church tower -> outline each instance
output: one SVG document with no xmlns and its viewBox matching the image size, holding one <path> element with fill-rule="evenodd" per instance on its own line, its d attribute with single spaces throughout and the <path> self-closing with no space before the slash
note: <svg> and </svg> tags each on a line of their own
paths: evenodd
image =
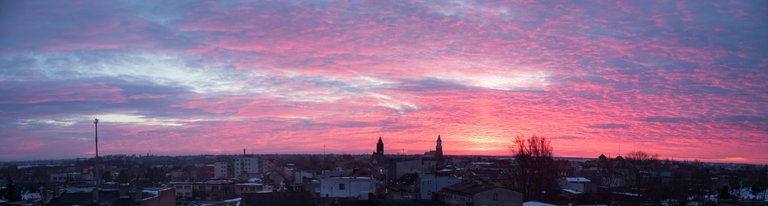
<svg viewBox="0 0 768 206">
<path fill-rule="evenodd" d="M 442 145 L 442 141 L 440 136 L 439 134 L 436 142 L 435 159 L 439 161 L 442 161 L 443 157 Z"/>
<path fill-rule="evenodd" d="M 376 156 L 376 160 L 380 163 L 378 164 L 383 164 L 384 156 L 384 144 L 381 137 L 380 136 L 377 145 Z"/>
</svg>

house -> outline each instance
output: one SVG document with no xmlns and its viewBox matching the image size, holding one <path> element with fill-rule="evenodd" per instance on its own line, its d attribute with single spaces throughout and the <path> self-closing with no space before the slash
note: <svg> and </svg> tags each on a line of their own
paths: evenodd
<svg viewBox="0 0 768 206">
<path fill-rule="evenodd" d="M 282 206 L 286 205 L 297 206 L 314 206 L 316 205 L 315 201 L 312 197 L 311 193 L 305 192 L 273 192 L 269 193 L 250 193 L 242 195 L 242 205 L 247 206 Z"/>
<path fill-rule="evenodd" d="M 468 205 L 477 206 L 522 206 L 522 193 L 517 192 L 504 188 L 487 185 L 474 184 L 470 183 L 459 183 L 461 184 L 456 184 L 443 188 L 440 193 L 441 199 L 445 205 L 454 206 L 470 206 Z"/>
<path fill-rule="evenodd" d="M 65 173 L 56 173 L 50 174 L 49 179 L 52 182 L 64 183 L 70 181 L 79 181 L 83 180 L 83 176 L 81 173 L 73 172 L 69 172 Z"/>
<path fill-rule="evenodd" d="M 151 188 L 149 189 L 144 189 L 143 192 L 152 194 L 150 196 L 141 200 L 141 206 L 158 206 L 175 205 L 176 203 L 175 188 Z"/>
<path fill-rule="evenodd" d="M 585 193 L 590 193 L 596 191 L 596 186 L 589 179 L 582 177 L 563 177 L 558 179 L 558 184 L 563 191 L 568 194 L 565 195 L 579 195 Z"/>
<path fill-rule="evenodd" d="M 426 173 L 419 176 L 420 182 L 420 198 L 418 199 L 425 200 L 433 200 L 433 193 L 436 193 L 448 186 L 456 184 L 461 183 L 462 180 L 460 178 L 451 176 L 439 175 L 432 173 Z"/>
<path fill-rule="evenodd" d="M 320 197 L 347 198 L 352 198 L 364 200 L 368 198 L 368 195 L 374 191 L 373 182 L 370 177 L 328 177 L 320 180 Z"/>
<path fill-rule="evenodd" d="M 389 177 L 395 179 L 397 179 L 407 174 L 417 174 L 429 170 L 429 168 L 434 168 L 436 163 L 434 160 L 420 159 L 416 159 L 412 160 L 391 160 L 390 164 Z"/>
<path fill-rule="evenodd" d="M 557 205 L 551 204 L 535 201 L 527 201 L 529 202 L 525 202 L 524 201 L 523 206 L 555 206 Z"/>
<path fill-rule="evenodd" d="M 239 183 L 235 184 L 235 190 L 236 194 L 240 195 L 248 193 L 255 193 L 272 192 L 272 189 L 273 190 L 271 186 L 253 182 L 249 182 L 247 183 Z"/>
<path fill-rule="evenodd" d="M 301 172 L 295 172 L 294 175 L 294 185 L 299 185 L 303 184 L 305 178 L 306 179 L 310 179 L 314 178 L 314 174 L 313 173 L 300 171 Z"/>
<path fill-rule="evenodd" d="M 99 191 L 98 198 L 98 203 L 94 203 L 94 193 L 90 191 L 94 188 L 87 188 L 88 190 L 79 190 L 82 192 L 66 193 L 60 197 L 51 201 L 47 206 L 60 206 L 83 205 L 99 205 L 122 206 L 133 206 L 138 205 L 153 206 L 176 205 L 176 193 L 175 188 L 151 188 L 139 190 L 131 196 L 121 197 L 119 191 Z"/>
<path fill-rule="evenodd" d="M 235 191 L 235 187 L 234 182 L 227 180 L 211 180 L 203 182 L 172 182 L 171 184 L 176 190 L 176 194 L 180 200 L 203 201 L 219 201 L 227 199 L 232 198 Z"/>
<path fill-rule="evenodd" d="M 191 199 L 193 194 L 193 187 L 194 183 L 190 182 L 178 182 L 174 183 L 171 184 L 173 184 L 177 194 L 175 195 L 181 199 Z"/>
</svg>

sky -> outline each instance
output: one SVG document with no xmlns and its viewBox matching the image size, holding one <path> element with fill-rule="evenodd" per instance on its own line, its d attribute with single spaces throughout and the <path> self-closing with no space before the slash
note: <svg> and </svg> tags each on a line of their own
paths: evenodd
<svg viewBox="0 0 768 206">
<path fill-rule="evenodd" d="M 671 159 L 768 164 L 768 1 L 526 1 L 178 1 L 117 1 L 1 1 L 0 9 L 0 161 L 89 157 L 94 155 L 94 117 L 99 118 L 99 155 L 122 154 L 189 155 L 194 154 L 237 154 L 245 147 L 249 153 L 326 153 L 371 154 L 380 135 L 387 154 L 420 154 L 433 148 L 439 134 L 446 155 L 510 155 L 514 137 L 536 135 L 550 138 L 556 156 L 579 157 L 615 156 L 639 150 Z"/>
</svg>

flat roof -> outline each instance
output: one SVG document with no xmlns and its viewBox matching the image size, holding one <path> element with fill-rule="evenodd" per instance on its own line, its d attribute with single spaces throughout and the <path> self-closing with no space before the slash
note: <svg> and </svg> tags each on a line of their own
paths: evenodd
<svg viewBox="0 0 768 206">
<path fill-rule="evenodd" d="M 571 182 L 584 183 L 588 183 L 592 181 L 588 179 L 583 177 L 565 177 L 566 181 Z"/>
</svg>

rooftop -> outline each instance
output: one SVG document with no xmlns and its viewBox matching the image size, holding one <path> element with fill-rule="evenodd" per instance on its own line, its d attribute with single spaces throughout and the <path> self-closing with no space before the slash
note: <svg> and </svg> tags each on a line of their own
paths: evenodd
<svg viewBox="0 0 768 206">
<path fill-rule="evenodd" d="M 485 191 L 493 189 L 498 187 L 488 185 L 474 184 L 458 183 L 460 184 L 455 184 L 444 188 L 443 190 L 445 191 L 449 191 L 463 193 L 472 195 Z"/>
<path fill-rule="evenodd" d="M 92 205 L 93 193 L 89 192 L 78 192 L 76 193 L 65 193 L 59 198 L 52 200 L 47 206 L 61 206 L 84 205 Z M 99 193 L 100 201 L 99 205 L 112 206 L 136 206 L 135 200 L 131 198 L 123 199 L 119 198 L 119 193 L 116 191 L 108 191 L 110 192 L 101 191 Z"/>
<path fill-rule="evenodd" d="M 241 186 L 261 186 L 264 184 L 258 183 L 238 183 L 234 185 Z"/>
<path fill-rule="evenodd" d="M 567 182 L 576 183 L 589 183 L 592 182 L 588 179 L 583 177 L 565 177 L 565 178 Z"/>
<path fill-rule="evenodd" d="M 342 177 L 328 177 L 331 179 L 355 179 L 368 180 L 372 178 L 368 177 L 355 177 L 346 176 Z"/>
<path fill-rule="evenodd" d="M 550 204 L 541 202 L 533 201 L 528 201 L 530 202 L 525 202 L 524 201 L 523 206 L 555 206 L 554 204 Z"/>
</svg>

